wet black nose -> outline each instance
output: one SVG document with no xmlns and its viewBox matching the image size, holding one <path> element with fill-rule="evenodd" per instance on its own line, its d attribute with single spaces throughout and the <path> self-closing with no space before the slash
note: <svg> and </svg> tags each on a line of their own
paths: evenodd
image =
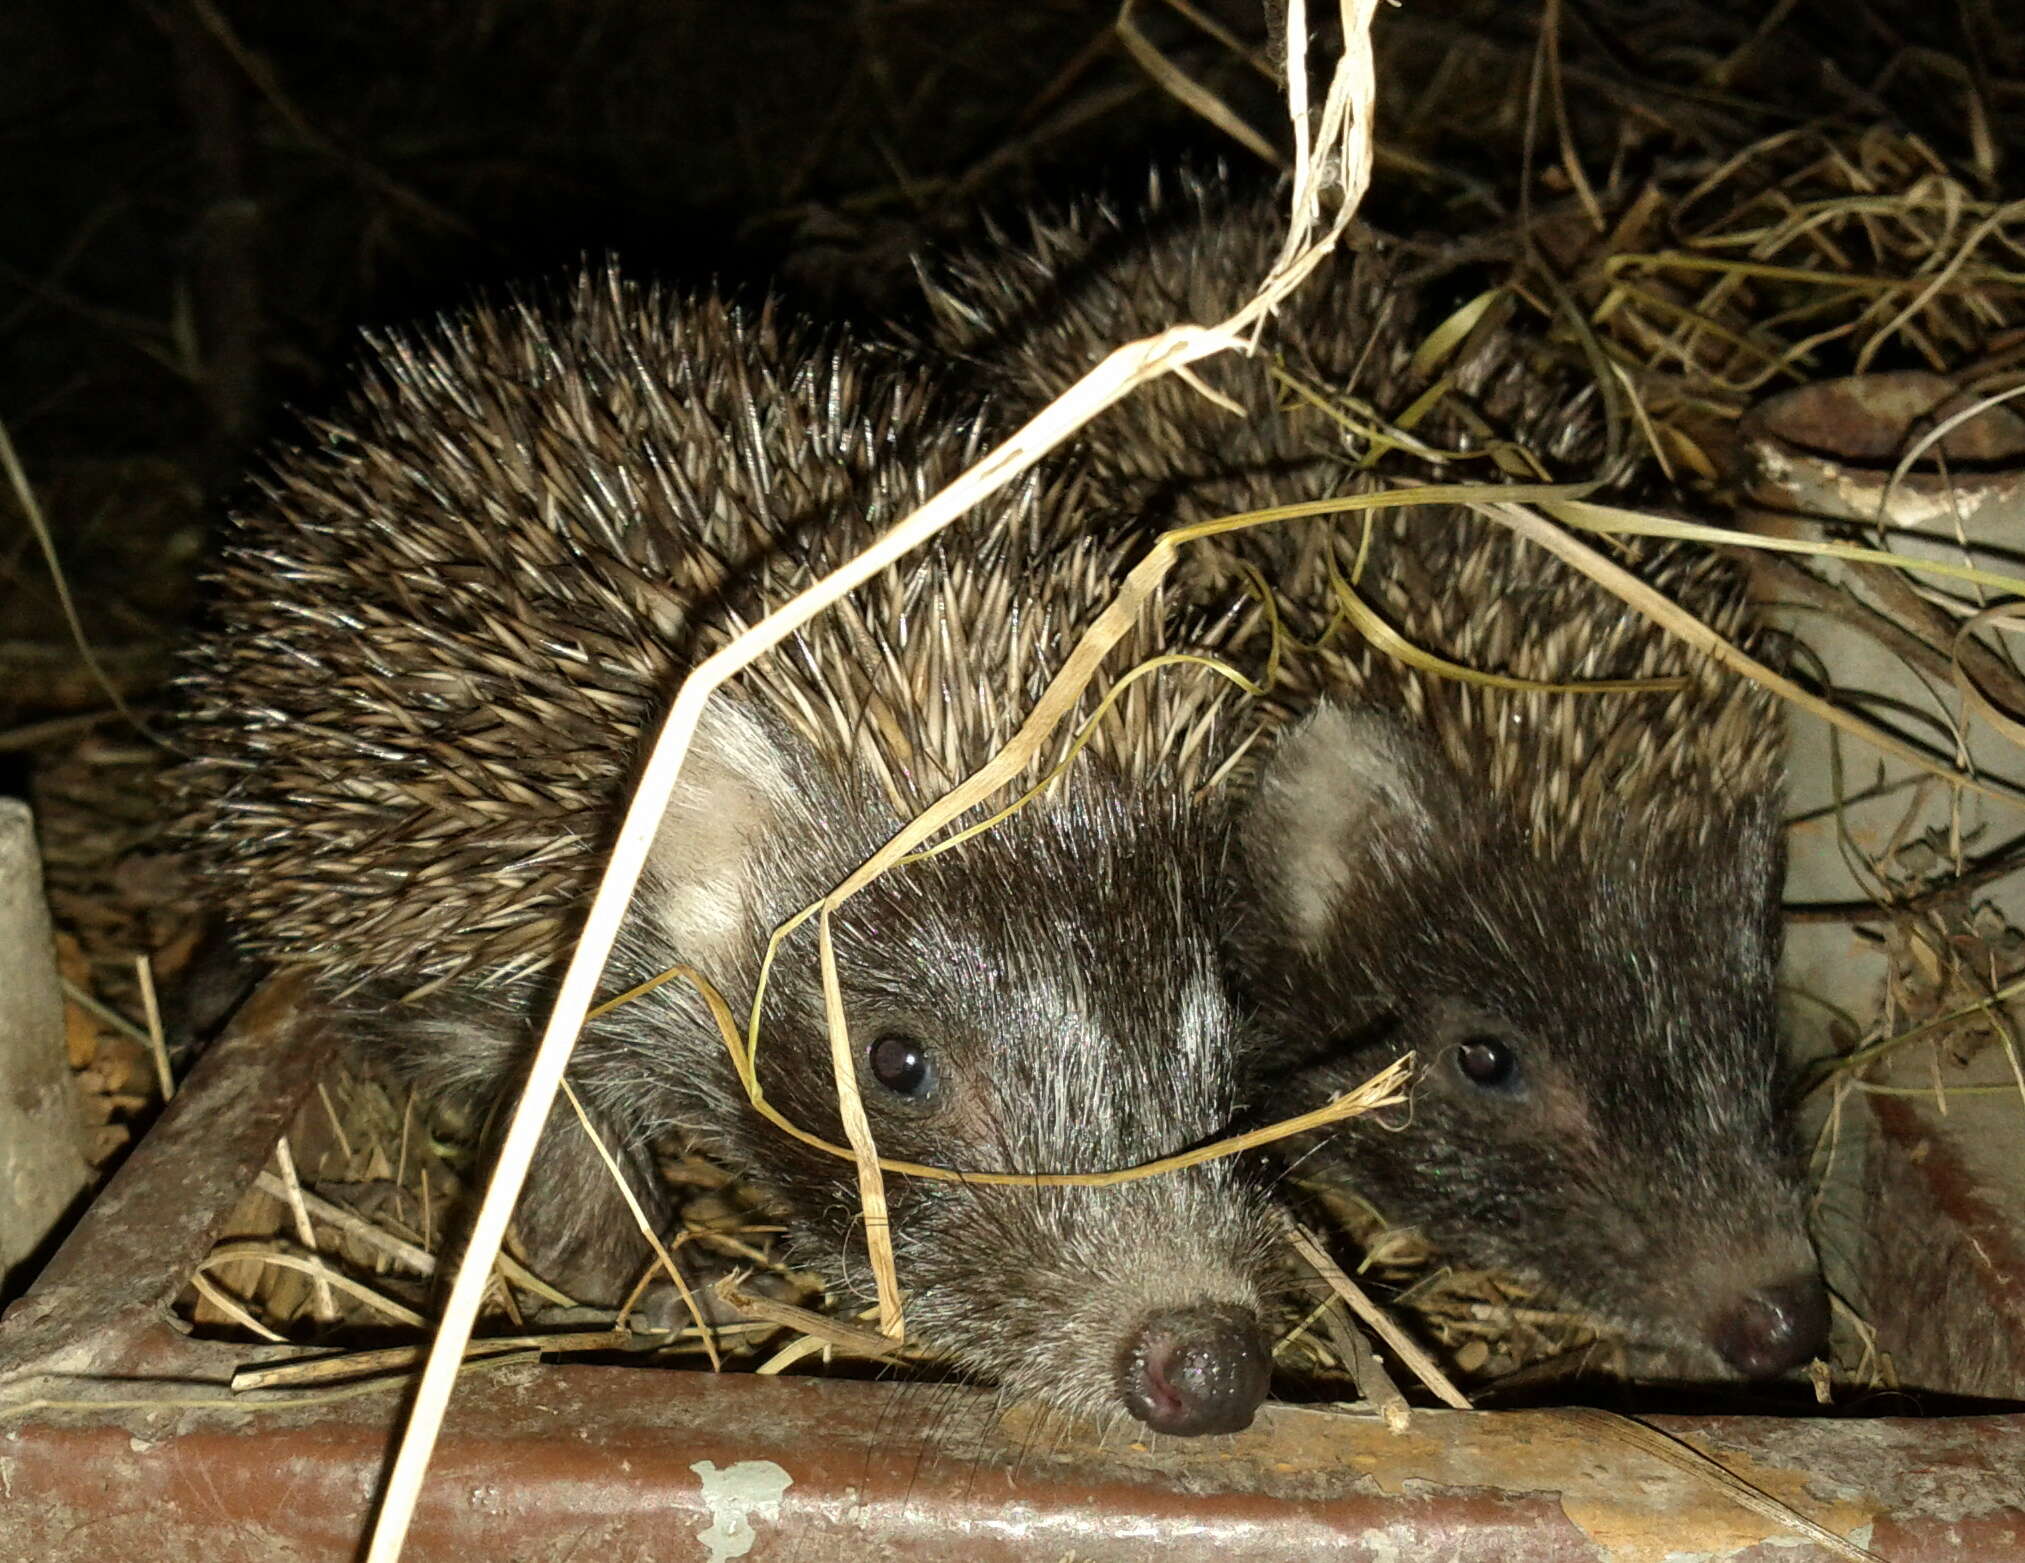
<svg viewBox="0 0 2025 1563">
<path fill-rule="evenodd" d="M 1157 1432 L 1186 1435 L 1238 1432 L 1249 1426 L 1269 1387 L 1271 1356 L 1261 1326 L 1248 1310 L 1224 1306 L 1197 1306 L 1160 1312 L 1147 1319 L 1126 1346 L 1121 1365 L 1125 1401 L 1132 1414 Z"/>
<path fill-rule="evenodd" d="M 1829 1309 L 1825 1286 L 1818 1275 L 1802 1275 L 1745 1295 L 1717 1320 L 1710 1341 L 1734 1370 L 1748 1378 L 1770 1378 L 1798 1367 L 1819 1354 L 1827 1342 Z"/>
</svg>

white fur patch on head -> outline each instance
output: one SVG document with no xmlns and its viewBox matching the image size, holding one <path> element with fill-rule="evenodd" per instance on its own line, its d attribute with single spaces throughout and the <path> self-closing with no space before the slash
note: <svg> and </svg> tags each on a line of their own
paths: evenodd
<svg viewBox="0 0 2025 1563">
<path fill-rule="evenodd" d="M 1203 971 L 1192 976 L 1181 990 L 1179 1009 L 1180 1056 L 1185 1059 L 1205 1058 L 1229 1045 L 1228 1040 L 1238 1028 L 1238 1019 L 1226 984 L 1213 972 Z"/>
<path fill-rule="evenodd" d="M 1447 810 L 1459 803 L 1455 779 L 1445 763 L 1393 716 L 1368 708 L 1323 704 L 1279 741 L 1258 786 L 1245 831 L 1255 881 L 1275 897 L 1287 931 L 1300 943 L 1318 943 L 1328 930 L 1340 894 L 1375 847 L 1432 833 Z"/>
<path fill-rule="evenodd" d="M 777 828 L 795 790 L 788 759 L 766 724 L 732 700 L 720 697 L 707 707 L 648 858 L 648 910 L 660 920 L 682 958 L 709 972 L 748 935 L 751 908 L 758 891 L 756 859 L 767 833 Z"/>
</svg>

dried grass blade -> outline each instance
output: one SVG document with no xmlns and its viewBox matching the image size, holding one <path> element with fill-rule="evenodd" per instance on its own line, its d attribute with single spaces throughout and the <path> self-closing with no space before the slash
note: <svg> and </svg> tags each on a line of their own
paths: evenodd
<svg viewBox="0 0 2025 1563">
<path fill-rule="evenodd" d="M 1557 555 L 1689 645 L 1821 719 L 1857 737 L 1906 764 L 1940 777 L 1951 785 L 2011 804 L 2025 806 L 2025 792 L 1957 770 L 1882 728 L 1814 694 L 1746 654 L 1655 589 L 1543 517 L 1521 505 L 1505 502 L 1471 506 Z M 1729 546 L 1750 546 L 1756 539 L 1706 528 Z"/>
<path fill-rule="evenodd" d="M 722 1364 L 710 1326 L 696 1301 L 678 1264 L 649 1219 L 615 1158 L 566 1078 L 560 1086 L 594 1150 L 601 1160 L 640 1231 L 654 1252 L 657 1260 L 676 1288 L 681 1301 L 698 1330 L 713 1372 L 722 1371 Z"/>
<path fill-rule="evenodd" d="M 296 1253 L 257 1241 L 223 1243 L 212 1250 L 199 1267 L 199 1273 L 236 1261 L 247 1261 L 294 1270 L 322 1280 L 335 1289 L 344 1291 L 396 1323 L 413 1328 L 421 1328 L 427 1323 L 421 1315 L 341 1272 L 331 1270 L 318 1255 Z"/>
<path fill-rule="evenodd" d="M 851 1044 L 835 954 L 830 907 L 825 905 L 818 920 L 819 956 L 832 1066 L 842 1121 L 857 1171 L 860 1202 L 878 1303 L 880 1333 L 895 1340 L 905 1339 L 897 1270 L 890 1239 L 890 1216 L 875 1142 L 857 1084 L 855 1052 Z"/>
<path fill-rule="evenodd" d="M 1356 1283 L 1331 1259 L 1310 1231 L 1288 1217 L 1284 1219 L 1283 1236 L 1322 1280 L 1393 1350 L 1399 1360 L 1451 1409 L 1472 1410 L 1470 1402 L 1426 1352 L 1413 1341 L 1390 1316 L 1376 1306 Z"/>
<path fill-rule="evenodd" d="M 1215 95 L 1169 61 L 1140 29 L 1133 15 L 1139 0 L 1123 0 L 1114 28 L 1119 39 L 1132 59 L 1168 94 L 1274 168 L 1283 169 L 1287 166 L 1285 157 Z"/>
</svg>

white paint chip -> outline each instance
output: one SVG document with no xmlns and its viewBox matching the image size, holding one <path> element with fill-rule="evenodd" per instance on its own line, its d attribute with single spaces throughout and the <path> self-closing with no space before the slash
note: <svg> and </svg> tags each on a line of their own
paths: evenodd
<svg viewBox="0 0 2025 1563">
<path fill-rule="evenodd" d="M 709 1508 L 713 1524 L 697 1536 L 707 1549 L 707 1563 L 721 1563 L 748 1555 L 756 1538 L 754 1520 L 778 1520 L 783 1495 L 794 1480 L 784 1468 L 771 1461 L 741 1461 L 722 1469 L 706 1459 L 690 1465 L 702 1482 L 704 1502 Z"/>
</svg>

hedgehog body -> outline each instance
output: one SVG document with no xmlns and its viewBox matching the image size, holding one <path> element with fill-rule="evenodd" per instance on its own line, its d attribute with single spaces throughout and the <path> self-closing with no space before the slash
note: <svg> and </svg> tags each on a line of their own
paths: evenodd
<svg viewBox="0 0 2025 1563">
<path fill-rule="evenodd" d="M 1670 1372 L 1767 1375 L 1806 1360 L 1824 1335 L 1827 1303 L 1806 1229 L 1799 1171 L 1776 1106 L 1782 1056 L 1775 1018 L 1783 733 L 1775 699 L 1677 643 L 1579 572 L 1493 523 L 1456 508 L 1399 508 L 1233 532 L 1186 557 L 1187 595 L 1214 600 L 1256 570 L 1297 642 L 1265 707 L 1278 735 L 1250 774 L 1239 856 L 1246 866 L 1233 968 L 1275 1037 L 1278 1106 L 1304 1109 L 1409 1049 L 1421 1067 L 1408 1123 L 1352 1122 L 1303 1154 L 1302 1171 L 1346 1183 L 1397 1225 L 1418 1227 L 1455 1259 L 1532 1274 L 1659 1349 Z M 1101 498 L 1156 532 L 1182 522 L 1365 491 L 1400 478 L 1498 481 L 1496 467 L 1386 455 L 1357 433 L 1359 402 L 1395 419 L 1430 387 L 1413 358 L 1434 325 L 1403 246 L 1356 232 L 1271 322 L 1261 356 L 1205 364 L 1203 378 L 1246 411 L 1236 418 L 1174 379 L 1126 401 L 1089 427 L 1084 452 Z M 1051 396 L 1111 345 L 1182 320 L 1210 323 L 1231 313 L 1273 261 L 1284 225 L 1270 202 L 1215 181 L 1156 184 L 1144 211 L 1089 205 L 933 279 L 939 338 L 1010 398 Z M 1465 450 L 1502 435 L 1544 459 L 1551 478 L 1585 478 L 1610 467 L 1592 385 L 1556 369 L 1520 331 L 1489 324 L 1440 369 L 1451 383 L 1415 428 L 1430 447 Z M 1730 563 L 1701 549 L 1637 541 L 1623 561 L 1721 634 L 1754 643 L 1741 578 Z M 1346 592 L 1413 646 L 1464 668 L 1547 684 L 1671 677 L 1671 692 L 1568 694 L 1467 684 L 1403 661 L 1343 622 Z M 1254 614 L 1258 657 L 1269 626 Z"/>
<path fill-rule="evenodd" d="M 376 340 L 350 402 L 274 465 L 260 500 L 235 517 L 214 619 L 185 674 L 189 836 L 241 938 L 263 958 L 309 966 L 335 1004 L 425 1083 L 485 1099 L 513 1079 L 547 1007 L 558 956 L 593 883 L 648 726 L 686 667 L 875 537 L 984 449 L 981 417 L 905 362 L 708 299 L 681 300 L 592 275 L 552 304 L 476 309 L 429 332 Z M 1218 840 L 1187 802 L 1189 702 L 1142 680 L 1094 745 L 1034 804 L 956 850 L 888 872 L 836 913 L 834 934 L 864 1096 L 882 1154 L 963 1169 L 1088 1172 L 1140 1163 L 1215 1136 L 1239 1111 L 1240 1031 L 1217 965 Z M 611 992 L 687 961 L 745 1008 L 770 930 L 820 897 L 1008 737 L 1118 575 L 1118 545 L 1074 536 L 1054 518 L 1079 512 L 1073 477 L 1030 478 L 812 623 L 711 702 L 605 981 Z M 1114 1187 L 1025 1188 L 889 1178 L 893 1238 L 911 1328 L 975 1371 L 1074 1411 L 1128 1410 L 1161 1431 L 1242 1427 L 1264 1394 L 1264 1197 L 1245 1166 L 1227 1162 Z M 751 1111 L 708 1013 L 686 983 L 669 983 L 589 1024 L 570 1069 L 578 1094 L 639 1174 L 657 1137 L 677 1132 L 774 1191 L 788 1208 L 797 1258 L 860 1291 L 867 1283 L 852 1167 L 780 1135 Z M 519 1216 L 522 1242 L 585 1290 L 612 1289 L 645 1254 L 581 1132 L 558 1116 Z M 812 922 L 788 940 L 767 986 L 758 1067 L 767 1096 L 796 1123 L 841 1141 Z M 1156 623 L 1120 656 L 1155 649 Z"/>
</svg>

